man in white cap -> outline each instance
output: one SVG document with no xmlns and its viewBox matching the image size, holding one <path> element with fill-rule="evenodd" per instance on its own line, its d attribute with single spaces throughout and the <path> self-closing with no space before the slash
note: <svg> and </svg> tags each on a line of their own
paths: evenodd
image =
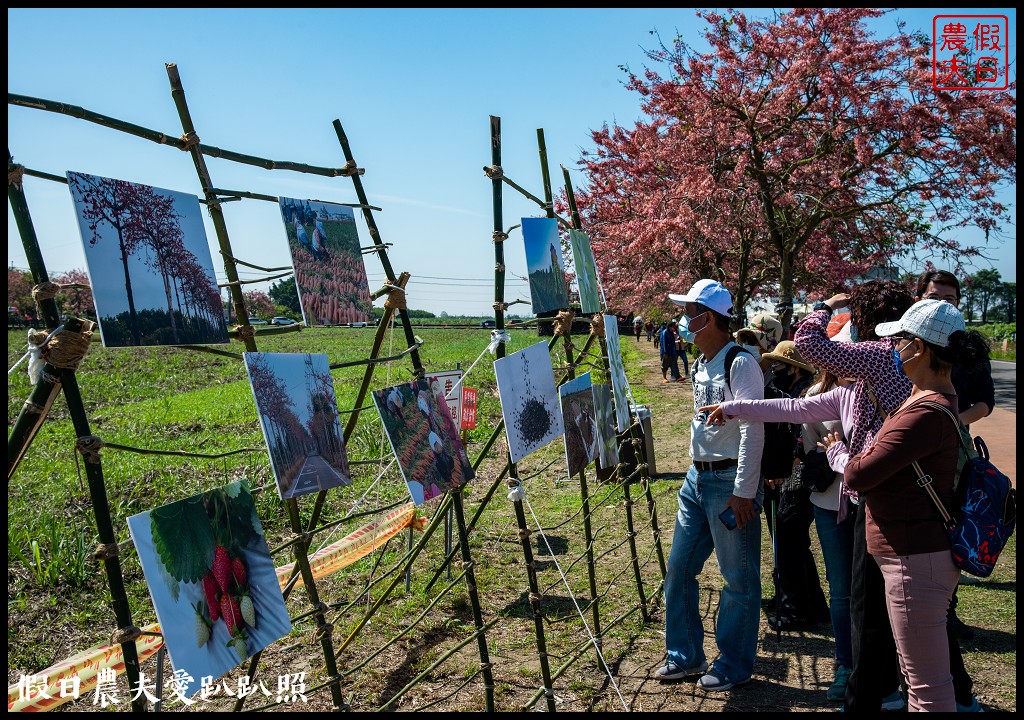
<svg viewBox="0 0 1024 720">
<path fill-rule="evenodd" d="M 694 343 L 702 353 L 693 366 L 694 415 L 691 425 L 690 452 L 693 462 L 678 494 L 678 509 L 665 583 L 667 663 L 655 673 L 658 680 L 668 681 L 700 676 L 699 683 L 705 691 L 726 691 L 750 681 L 758 645 L 761 590 L 760 567 L 761 532 L 759 510 L 763 495 L 760 468 L 764 437 L 762 424 L 731 420 L 722 425 L 708 425 L 700 407 L 731 399 L 762 399 L 764 382 L 757 360 L 731 340 L 729 323 L 732 312 L 732 296 L 719 282 L 703 278 L 684 295 L 667 296 L 683 308 Z M 704 652 L 698 576 L 714 550 L 724 581 L 715 633 L 720 655 L 709 670 Z"/>
</svg>

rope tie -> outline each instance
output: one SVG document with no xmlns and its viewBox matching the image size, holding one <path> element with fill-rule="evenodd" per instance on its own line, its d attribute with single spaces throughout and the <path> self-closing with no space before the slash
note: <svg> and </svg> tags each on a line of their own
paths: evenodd
<svg viewBox="0 0 1024 720">
<path fill-rule="evenodd" d="M 319 601 L 316 606 L 316 612 L 319 614 L 324 615 L 329 612 L 330 608 L 325 602 Z M 307 533 L 303 535 L 308 535 Z"/>
<path fill-rule="evenodd" d="M 240 340 L 244 341 L 255 337 L 255 329 L 250 325 L 238 325 L 233 329 L 239 336 Z"/>
<path fill-rule="evenodd" d="M 9 185 L 14 185 L 21 187 L 25 170 L 24 166 L 17 164 L 9 164 Z"/>
<path fill-rule="evenodd" d="M 470 560 L 470 561 L 461 561 L 461 567 L 467 570 L 472 569 L 476 565 L 475 561 Z"/>
<path fill-rule="evenodd" d="M 406 295 L 405 290 L 397 286 L 389 285 L 386 290 L 388 297 L 384 304 L 384 308 L 407 309 L 406 300 Z"/>
<path fill-rule="evenodd" d="M 498 180 L 504 178 L 502 166 L 493 165 L 491 166 L 486 166 L 482 169 L 487 177 L 492 180 Z"/>
<path fill-rule="evenodd" d="M 522 540 L 526 540 L 531 536 L 532 532 L 529 528 L 525 528 L 518 531 L 518 537 Z"/>
<path fill-rule="evenodd" d="M 540 603 L 542 600 L 541 594 L 537 593 L 529 592 L 529 599 L 531 603 Z"/>
<path fill-rule="evenodd" d="M 37 305 L 41 301 L 55 298 L 59 292 L 61 288 L 59 284 L 51 282 L 44 282 L 37 285 L 32 288 L 32 296 Z"/>
<path fill-rule="evenodd" d="M 91 557 L 97 561 L 103 561 L 117 557 L 120 553 L 120 549 L 118 543 L 102 543 L 97 545 L 93 552 Z"/>
<path fill-rule="evenodd" d="M 28 414 L 34 414 L 38 415 L 43 413 L 45 409 L 43 406 L 33 403 L 29 401 L 25 401 L 24 406 L 24 412 Z"/>
<path fill-rule="evenodd" d="M 142 636 L 142 631 L 134 625 L 130 625 L 123 628 L 120 628 L 111 635 L 110 642 L 111 645 L 118 645 L 127 643 L 135 640 Z"/>
<path fill-rule="evenodd" d="M 58 369 L 76 371 L 90 348 L 93 331 L 85 328 L 81 333 L 77 333 L 64 330 L 53 335 L 47 347 L 43 351 L 49 364 Z M 92 323 L 87 326 L 91 329 Z"/>
<path fill-rule="evenodd" d="M 570 310 L 561 310 L 558 314 L 554 321 L 554 328 L 553 332 L 555 336 L 567 336 L 571 333 L 571 329 L 574 317 L 574 313 Z"/>
<path fill-rule="evenodd" d="M 497 230 L 492 233 L 492 243 L 498 243 L 503 242 L 509 238 L 508 233 L 498 230 Z"/>
<path fill-rule="evenodd" d="M 603 318 L 601 314 L 595 314 L 591 321 L 591 333 L 599 338 L 605 338 L 605 330 Z"/>
<path fill-rule="evenodd" d="M 353 160 L 353 161 L 344 163 L 346 164 L 340 169 L 344 176 L 360 175 L 364 173 L 358 168 L 357 163 Z"/>
<path fill-rule="evenodd" d="M 555 698 L 554 693 L 552 689 L 550 688 L 544 687 L 543 689 L 545 697 L 548 698 Z"/>
<path fill-rule="evenodd" d="M 320 629 L 319 627 L 317 631 L 314 635 L 314 640 L 318 640 L 324 637 L 332 634 L 334 626 L 332 623 L 325 623 Z"/>
<path fill-rule="evenodd" d="M 100 449 L 105 445 L 104 441 L 98 436 L 82 436 L 77 439 L 75 445 L 76 450 L 81 453 L 85 462 L 95 464 L 99 464 L 101 461 Z"/>
<path fill-rule="evenodd" d="M 505 264 L 503 263 L 496 263 L 495 268 L 496 271 L 500 272 L 504 272 L 505 270 Z"/>
<path fill-rule="evenodd" d="M 567 352 L 571 352 L 576 348 L 575 344 L 570 340 L 571 336 L 567 335 L 564 341 L 564 347 Z M 575 362 L 574 366 L 578 366 L 580 364 Z"/>
<path fill-rule="evenodd" d="M 200 141 L 199 136 L 193 131 L 184 134 L 179 138 L 182 143 L 182 147 L 180 149 L 183 151 L 190 151 L 199 145 Z"/>
<path fill-rule="evenodd" d="M 496 302 L 492 304 L 492 308 L 495 310 L 507 311 L 510 306 L 509 303 L 505 302 Z"/>
</svg>

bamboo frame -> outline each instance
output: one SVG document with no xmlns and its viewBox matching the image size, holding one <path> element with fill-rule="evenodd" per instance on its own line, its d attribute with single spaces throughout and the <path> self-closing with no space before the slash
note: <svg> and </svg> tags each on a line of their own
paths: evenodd
<svg viewBox="0 0 1024 720">
<path fill-rule="evenodd" d="M 63 391 L 76 436 L 80 438 L 93 436 L 91 430 L 75 372 L 69 369 L 59 370 L 46 363 L 40 380 L 32 395 L 33 399 L 45 394 L 44 403 L 36 421 L 24 420 L 26 414 L 23 410 L 9 439 L 8 479 L 13 473 L 18 462 L 12 463 L 12 440 L 17 462 L 23 457 L 57 394 Z M 34 281 L 38 286 L 50 280 L 41 254 L 22 184 L 9 179 L 9 201 L 13 210 Z M 117 544 L 103 476 L 101 456 L 97 453 L 85 461 L 88 487 L 100 543 L 109 546 Z M 102 560 L 117 626 L 125 629 L 133 627 L 131 611 L 124 583 L 119 557 L 115 554 Z M 133 638 L 121 644 L 129 688 L 140 688 L 141 670 L 135 643 Z M 52 332 L 59 324 L 59 313 L 55 300 L 50 298 L 39 301 L 40 309 L 48 327 Z M 146 706 L 145 696 L 141 693 L 132 701 L 133 711 L 144 711 Z M 9 172 L 14 165 L 13 158 L 9 152 Z"/>
<path fill-rule="evenodd" d="M 552 712 L 556 710 L 546 643 L 541 598 L 530 539 L 530 531 L 527 525 L 522 500 L 517 498 L 513 501 L 514 511 L 528 579 L 529 598 L 534 618 L 536 642 L 548 711 Z M 505 328 L 504 307 L 504 287 L 505 271 L 503 242 L 494 242 L 495 258 L 495 326 L 499 331 Z M 492 186 L 493 229 L 495 233 L 501 233 L 504 226 L 502 202 L 502 176 L 490 174 Z M 500 117 L 490 116 L 492 168 L 501 168 Z M 508 454 L 507 461 L 511 487 L 513 479 L 518 484 L 516 465 Z M 500 343 L 496 349 L 496 360 L 505 357 L 504 343 Z M 553 336 L 548 346 L 552 346 L 557 338 Z"/>
</svg>

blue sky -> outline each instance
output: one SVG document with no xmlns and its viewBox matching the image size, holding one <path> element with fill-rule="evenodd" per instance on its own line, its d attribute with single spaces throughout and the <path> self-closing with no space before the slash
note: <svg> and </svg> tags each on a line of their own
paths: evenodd
<svg viewBox="0 0 1024 720">
<path fill-rule="evenodd" d="M 395 270 L 411 271 L 410 307 L 454 314 L 493 314 L 493 264 L 491 186 L 481 169 L 490 163 L 489 115 L 501 117 L 502 163 L 506 175 L 538 196 L 543 195 L 536 130 L 543 127 L 553 184 L 560 190 L 564 164 L 578 188 L 584 180 L 576 165 L 582 150 L 591 148 L 590 131 L 610 122 L 630 126 L 642 116 L 638 96 L 622 87 L 622 65 L 637 70 L 647 64 L 643 49 L 655 46 L 654 29 L 669 40 L 678 32 L 695 42 L 700 26 L 689 9 L 470 9 L 466 10 L 366 9 L 62 9 L 8 9 L 8 92 L 68 103 L 176 136 L 182 127 L 170 95 L 165 63 L 176 63 L 196 129 L 203 143 L 262 157 L 338 168 L 345 162 L 331 122 L 340 120 L 349 138 L 370 203 L 383 208 L 374 216 Z M 198 178 L 188 154 L 67 116 L 9 105 L 8 147 L 16 162 L 59 176 L 69 169 L 201 195 Z M 86 267 L 68 187 L 26 176 L 26 196 L 49 272 Z M 334 202 L 357 202 L 351 180 L 261 169 L 207 157 L 215 187 Z M 255 199 L 224 204 L 225 218 L 235 257 L 267 267 L 291 264 L 277 204 Z M 505 299 L 529 298 L 521 233 L 515 230 L 506 246 L 508 277 Z M 542 211 L 506 185 L 503 194 L 505 228 Z M 1010 240 L 989 252 L 1005 280 L 1016 280 L 1015 228 L 1007 228 Z M 9 207 L 9 265 L 28 266 Z M 930 35 L 934 11 L 899 10 L 898 15 Z M 372 291 L 384 282 L 380 264 L 370 256 L 367 266 Z M 971 9 L 941 12 L 1004 13 L 1015 33 L 1015 10 Z M 219 276 L 223 279 L 212 223 L 203 215 Z M 362 218 L 356 213 L 362 245 L 371 242 Z M 260 272 L 241 267 L 243 280 L 262 277 Z M 1016 38 L 1010 36 L 1010 60 L 1015 62 Z"/>
</svg>

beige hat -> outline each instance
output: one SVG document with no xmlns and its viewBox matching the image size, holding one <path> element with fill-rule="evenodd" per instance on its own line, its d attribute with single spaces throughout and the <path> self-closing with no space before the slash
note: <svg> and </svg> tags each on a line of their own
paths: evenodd
<svg viewBox="0 0 1024 720">
<path fill-rule="evenodd" d="M 815 368 L 804 360 L 797 349 L 794 342 L 786 340 L 779 342 L 773 351 L 762 355 L 762 359 L 773 360 L 779 361 L 802 368 L 811 372 L 816 372 Z"/>
<path fill-rule="evenodd" d="M 779 320 L 767 314 L 755 315 L 747 327 L 743 328 L 736 333 L 737 336 L 745 331 L 753 334 L 756 338 L 762 352 L 773 351 L 783 336 L 783 327 Z"/>
</svg>

